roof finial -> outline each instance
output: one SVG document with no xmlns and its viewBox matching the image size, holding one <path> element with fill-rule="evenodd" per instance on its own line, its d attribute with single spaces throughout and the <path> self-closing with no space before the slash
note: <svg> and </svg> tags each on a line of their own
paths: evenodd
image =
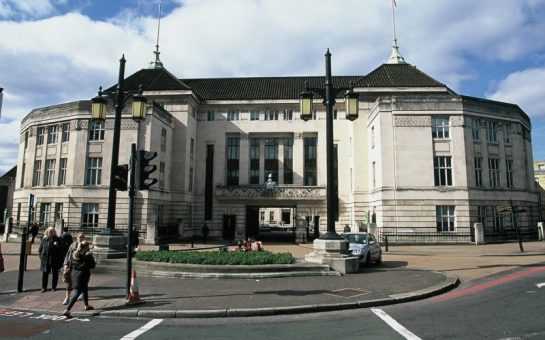
<svg viewBox="0 0 545 340">
<path fill-rule="evenodd" d="M 159 0 L 158 22 L 157 34 L 156 45 L 156 49 L 153 53 L 155 54 L 155 60 L 151 61 L 148 68 L 151 69 L 160 69 L 164 68 L 162 63 L 159 58 L 160 53 L 159 50 L 159 44 L 160 28 L 161 10 L 162 0 Z"/>
<path fill-rule="evenodd" d="M 392 52 L 387 62 L 389 64 L 399 64 L 406 63 L 404 59 L 400 54 L 399 52 L 399 48 L 397 44 L 396 32 L 395 19 L 395 7 L 397 7 L 396 0 L 392 0 L 392 11 L 393 33 L 393 39 Z"/>
</svg>

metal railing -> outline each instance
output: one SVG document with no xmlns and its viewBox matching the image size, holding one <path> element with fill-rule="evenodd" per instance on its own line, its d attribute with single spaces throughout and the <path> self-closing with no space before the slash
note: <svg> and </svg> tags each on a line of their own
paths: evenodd
<svg viewBox="0 0 545 340">
<path fill-rule="evenodd" d="M 462 244 L 472 242 L 473 235 L 472 228 L 461 228 L 454 231 L 437 231 L 436 229 L 426 228 L 394 228 L 386 227 L 377 229 L 377 236 L 381 242 L 390 244 Z"/>
</svg>

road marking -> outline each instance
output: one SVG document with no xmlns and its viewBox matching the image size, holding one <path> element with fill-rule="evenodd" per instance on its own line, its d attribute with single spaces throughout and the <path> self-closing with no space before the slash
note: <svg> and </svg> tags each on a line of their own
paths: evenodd
<svg viewBox="0 0 545 340">
<path fill-rule="evenodd" d="M 383 310 L 375 308 L 372 308 L 371 311 L 384 321 L 387 324 L 406 339 L 413 340 L 420 340 L 422 339 L 417 336 L 411 332 L 400 324 L 386 313 Z"/>
<path fill-rule="evenodd" d="M 147 331 L 148 331 L 159 324 L 164 320 L 162 319 L 153 319 L 145 325 L 136 330 L 121 338 L 121 340 L 130 340 L 134 339 Z"/>
<path fill-rule="evenodd" d="M 539 283 L 535 285 L 539 288 L 541 288 L 545 286 L 545 281 L 544 283 Z"/>
</svg>

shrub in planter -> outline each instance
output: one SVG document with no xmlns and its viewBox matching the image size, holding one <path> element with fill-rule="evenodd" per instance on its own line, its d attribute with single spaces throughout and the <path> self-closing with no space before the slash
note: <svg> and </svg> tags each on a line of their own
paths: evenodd
<svg viewBox="0 0 545 340">
<path fill-rule="evenodd" d="M 140 261 L 177 263 L 190 264 L 217 265 L 255 265 L 278 264 L 291 264 L 296 262 L 291 253 L 273 253 L 266 251 L 240 252 L 222 252 L 212 251 L 208 252 L 202 251 L 143 251 L 136 254 L 136 259 Z"/>
</svg>

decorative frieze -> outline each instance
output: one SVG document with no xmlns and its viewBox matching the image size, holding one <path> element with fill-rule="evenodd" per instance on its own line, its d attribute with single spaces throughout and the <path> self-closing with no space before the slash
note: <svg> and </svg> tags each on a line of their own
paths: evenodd
<svg viewBox="0 0 545 340">
<path fill-rule="evenodd" d="M 296 187 L 292 186 L 286 187 L 277 187 L 273 189 L 269 189 L 261 187 L 251 186 L 225 187 L 220 186 L 216 188 L 216 198 L 220 200 L 255 200 L 264 199 L 269 200 L 273 199 L 292 200 L 323 200 L 326 196 L 326 187 Z"/>
<path fill-rule="evenodd" d="M 403 116 L 395 115 L 394 118 L 394 126 L 397 127 L 431 127 L 431 117 L 429 116 L 411 115 L 407 115 Z"/>
<path fill-rule="evenodd" d="M 464 125 L 465 121 L 463 116 L 461 115 L 450 116 L 450 123 L 451 127 L 464 127 Z"/>
</svg>

